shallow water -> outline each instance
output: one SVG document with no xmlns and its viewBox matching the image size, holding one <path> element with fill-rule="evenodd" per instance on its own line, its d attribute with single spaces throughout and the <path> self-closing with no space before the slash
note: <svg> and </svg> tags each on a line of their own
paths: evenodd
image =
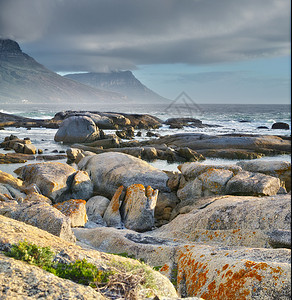
<svg viewBox="0 0 292 300">
<path fill-rule="evenodd" d="M 214 135 L 232 133 L 251 134 L 274 135 L 291 136 L 291 122 L 290 105 L 246 105 L 216 104 L 200 105 L 199 109 L 186 111 L 183 107 L 175 107 L 169 110 L 165 104 L 128 104 L 116 105 L 111 104 L 105 105 L 87 105 L 80 107 L 73 105 L 66 107 L 59 105 L 52 106 L 52 105 L 33 106 L 27 105 L 18 106 L 6 104 L 0 108 L 0 112 L 2 112 L 39 119 L 47 119 L 51 118 L 58 112 L 65 109 L 70 109 L 123 112 L 128 113 L 147 113 L 165 120 L 172 117 L 193 117 L 201 120 L 203 124 L 220 125 L 217 127 L 195 128 L 189 126 L 182 129 L 169 129 L 169 126 L 165 125 L 158 129 L 152 131 L 163 136 L 169 134 L 184 133 L 188 132 L 210 134 Z M 53 150 L 64 151 L 70 146 L 53 141 L 57 129 L 33 128 L 29 130 L 25 128 L 7 128 L 4 130 L 0 130 L 0 141 L 3 141 L 5 137 L 12 134 L 22 138 L 29 137 L 34 145 L 38 148 L 44 150 L 44 154 L 52 154 Z M 169 164 L 165 161 L 156 161 L 150 163 L 159 169 L 176 171 L 179 164 Z M 213 164 L 226 164 L 239 162 L 236 160 L 230 160 L 210 158 L 203 162 Z M 289 124 L 290 130 L 272 130 L 271 127 L 274 122 L 284 122 Z M 284 160 L 291 161 L 291 155 L 283 155 L 285 156 L 266 157 L 260 158 L 263 160 Z M 12 165 L 0 165 L 0 170 L 11 173 L 20 165 L 14 164 Z M 147 139 L 145 130 L 142 130 L 142 137 L 136 139 L 141 141 Z M 270 129 L 257 129 L 258 126 L 266 126 Z M 6 153 L 8 152 L 0 148 L 0 153 Z M 106 133 L 112 133 L 115 131 L 105 130 Z M 32 163 L 36 161 L 28 161 L 28 163 Z"/>
</svg>

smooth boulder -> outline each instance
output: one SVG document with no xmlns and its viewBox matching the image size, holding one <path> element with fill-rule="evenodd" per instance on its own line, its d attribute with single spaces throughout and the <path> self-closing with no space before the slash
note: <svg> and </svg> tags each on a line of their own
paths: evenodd
<svg viewBox="0 0 292 300">
<path fill-rule="evenodd" d="M 196 151 L 200 150 L 213 149 L 246 149 L 261 153 L 265 153 L 265 151 L 285 151 L 291 153 L 291 140 L 282 139 L 281 137 L 268 135 L 247 135 L 239 134 L 213 135 L 209 135 L 197 133 L 181 133 L 183 134 L 178 134 L 163 136 L 158 139 L 147 142 L 148 145 L 163 144 L 174 147 L 187 147 L 191 149 Z"/>
<path fill-rule="evenodd" d="M 193 205 L 189 212 L 180 214 L 169 223 L 161 227 L 153 232 L 153 237 L 179 240 L 183 242 L 193 242 L 222 245 L 223 246 L 237 246 L 270 248 L 271 232 L 281 230 L 290 230 L 291 214 L 291 197 L 288 195 L 278 195 L 274 196 L 259 197 L 245 196 L 222 196 L 212 197 L 205 199 L 205 204 L 199 206 Z"/>
<path fill-rule="evenodd" d="M 56 162 L 44 162 L 42 163 L 38 163 L 26 165 L 15 170 L 14 172 L 24 181 L 26 185 L 32 184 L 36 184 L 43 195 L 48 197 L 55 203 L 71 199 L 81 199 L 88 200 L 92 195 L 93 189 L 93 185 L 87 173 L 83 171 L 77 171 L 67 164 Z"/>
<path fill-rule="evenodd" d="M 246 195 L 269 196 L 276 195 L 280 188 L 280 181 L 278 178 L 260 173 L 255 173 L 244 171 L 242 171 L 228 181 L 226 185 L 226 194 L 235 195 Z"/>
<path fill-rule="evenodd" d="M 237 165 L 241 167 L 244 170 L 251 172 L 257 172 L 276 177 L 280 179 L 281 180 L 281 184 L 285 187 L 288 192 L 291 190 L 291 162 L 285 161 L 267 161 L 257 160 L 253 160 L 251 161 L 242 161 L 237 163 Z"/>
<path fill-rule="evenodd" d="M 63 214 L 58 210 L 49 204 L 45 202 L 35 203 L 22 203 L 18 204 L 15 200 L 10 202 L 0 202 L 0 214 L 5 216 L 25 223 L 39 228 L 44 230 L 67 241 L 75 242 L 76 239 L 71 229 L 71 223 L 69 218 Z"/>
<path fill-rule="evenodd" d="M 90 220 L 97 214 L 101 216 L 103 216 L 110 202 L 111 201 L 107 198 L 102 196 L 97 195 L 89 199 L 86 203 L 86 209 L 89 220 Z"/>
<path fill-rule="evenodd" d="M 118 187 L 122 185 L 126 188 L 132 184 L 141 184 L 145 186 L 149 185 L 154 189 L 164 192 L 169 192 L 170 190 L 167 185 L 168 176 L 162 171 L 153 167 L 145 161 L 123 153 L 108 152 L 100 154 L 84 157 L 78 164 L 79 169 L 86 171 L 89 175 L 94 185 L 94 192 L 108 198 L 112 198 Z"/>
<path fill-rule="evenodd" d="M 64 120 L 61 124 L 58 130 L 55 135 L 54 139 L 56 142 L 73 143 L 79 143 L 92 142 L 96 140 L 100 137 L 100 133 L 98 128 L 92 119 L 86 116 L 73 116 Z"/>
<path fill-rule="evenodd" d="M 290 127 L 289 124 L 288 124 L 284 122 L 277 122 L 273 124 L 271 128 L 274 129 L 282 129 L 289 130 Z"/>
</svg>

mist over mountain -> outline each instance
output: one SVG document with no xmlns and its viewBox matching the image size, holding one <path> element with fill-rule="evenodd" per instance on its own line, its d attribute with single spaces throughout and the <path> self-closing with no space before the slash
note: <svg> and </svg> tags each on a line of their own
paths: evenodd
<svg viewBox="0 0 292 300">
<path fill-rule="evenodd" d="M 72 79 L 95 88 L 116 92 L 126 95 L 128 99 L 136 101 L 150 102 L 157 101 L 159 102 L 164 101 L 169 101 L 168 99 L 164 98 L 145 86 L 135 77 L 131 71 L 115 71 L 117 72 L 101 73 L 88 73 L 68 74 L 63 77 Z"/>
<path fill-rule="evenodd" d="M 9 39 L 0 39 L 0 103 L 27 103 L 44 104 L 53 103 L 101 103 L 111 101 L 121 101 L 125 102 L 127 100 L 125 96 L 114 92 L 100 90 L 63 77 L 49 70 L 37 62 L 31 57 L 23 52 L 17 42 Z"/>
</svg>

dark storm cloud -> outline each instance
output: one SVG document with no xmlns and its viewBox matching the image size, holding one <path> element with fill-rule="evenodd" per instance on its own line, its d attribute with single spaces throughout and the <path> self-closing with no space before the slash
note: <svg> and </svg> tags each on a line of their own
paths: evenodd
<svg viewBox="0 0 292 300">
<path fill-rule="evenodd" d="M 217 62 L 233 61 L 290 54 L 290 1 L 284 0 L 219 0 L 146 0 L 81 0 L 0 0 L 0 37 L 8 37 L 19 41 L 24 51 L 37 58 L 40 62 L 57 71 L 77 71 L 119 69 L 133 69 L 140 64 L 171 63 L 203 64 Z"/>
</svg>

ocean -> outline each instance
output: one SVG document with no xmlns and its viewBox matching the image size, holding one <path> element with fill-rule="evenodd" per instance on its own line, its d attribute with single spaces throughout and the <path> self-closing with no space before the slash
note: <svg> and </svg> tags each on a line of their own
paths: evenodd
<svg viewBox="0 0 292 300">
<path fill-rule="evenodd" d="M 291 136 L 291 109 L 290 105 L 223 104 L 195 104 L 191 105 L 187 103 L 153 104 L 141 104 L 133 103 L 129 104 L 121 103 L 116 104 L 106 103 L 105 104 L 89 105 L 83 104 L 81 105 L 71 104 L 67 106 L 61 105 L 40 105 L 40 106 L 28 104 L 14 105 L 4 104 L 0 106 L 0 112 L 39 119 L 47 119 L 51 118 L 58 112 L 64 110 L 79 110 L 116 112 L 131 113 L 146 113 L 157 117 L 163 120 L 174 117 L 192 117 L 201 120 L 203 124 L 216 125 L 218 126 L 201 128 L 185 127 L 182 129 L 169 129 L 169 126 L 165 125 L 158 129 L 153 131 L 162 135 L 189 132 L 203 133 L 215 135 L 231 133 L 272 135 Z M 53 150 L 65 151 L 69 146 L 54 142 L 54 136 L 57 130 L 55 129 L 33 128 L 29 130 L 25 128 L 13 128 L 0 129 L 0 141 L 3 141 L 6 136 L 13 134 L 21 138 L 29 137 L 34 145 L 38 148 L 43 149 L 45 154 L 52 154 Z M 166 170 L 176 170 L 178 164 L 169 164 L 163 160 L 150 163 L 154 166 Z M 15 164 L 9 165 L 0 164 L 0 170 L 13 174 L 13 170 L 22 165 Z M 290 130 L 271 129 L 272 124 L 276 122 L 284 122 L 289 124 Z M 207 159 L 206 163 L 220 164 L 223 163 L 235 163 L 238 161 L 233 161 L 218 159 Z M 272 157 L 265 157 L 261 159 L 286 160 L 291 161 L 291 155 L 283 155 Z M 142 130 L 142 136 L 140 140 L 147 139 L 145 130 Z M 8 152 L 0 148 L 0 153 L 6 153 Z M 267 129 L 258 129 L 259 126 L 267 127 Z M 28 161 L 29 164 L 35 161 Z M 111 133 L 115 131 L 105 131 Z"/>
</svg>

